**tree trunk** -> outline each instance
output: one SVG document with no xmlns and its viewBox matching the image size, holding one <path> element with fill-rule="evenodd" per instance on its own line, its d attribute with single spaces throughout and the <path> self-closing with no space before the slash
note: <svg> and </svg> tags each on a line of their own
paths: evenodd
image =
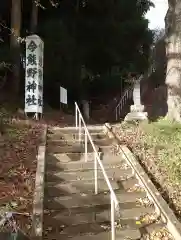
<svg viewBox="0 0 181 240">
<path fill-rule="evenodd" d="M 12 53 L 13 68 L 13 72 L 12 91 L 13 95 L 16 99 L 18 96 L 19 91 L 20 75 L 20 41 L 19 41 L 21 29 L 21 0 L 12 0 L 11 13 L 11 26 L 12 32 L 10 41 L 10 45 Z"/>
<path fill-rule="evenodd" d="M 30 32 L 32 33 L 36 33 L 37 29 L 38 21 L 38 7 L 39 9 L 37 2 L 36 4 L 35 0 L 32 0 L 32 12 L 31 17 Z M 38 0 L 38 4 L 40 1 L 41 0 Z"/>
<path fill-rule="evenodd" d="M 83 115 L 86 121 L 88 121 L 90 118 L 90 108 L 89 110 L 90 106 L 89 108 L 89 102 L 86 100 L 82 100 L 82 103 Z"/>
<path fill-rule="evenodd" d="M 167 100 L 168 110 L 167 117 L 172 120 L 175 120 L 181 122 L 181 53 L 181 17 L 180 19 L 181 13 L 181 0 L 168 0 L 168 3 L 169 7 L 165 18 L 166 36 L 166 44 L 167 66 L 167 72 L 166 77 L 167 93 L 168 95 Z"/>
</svg>

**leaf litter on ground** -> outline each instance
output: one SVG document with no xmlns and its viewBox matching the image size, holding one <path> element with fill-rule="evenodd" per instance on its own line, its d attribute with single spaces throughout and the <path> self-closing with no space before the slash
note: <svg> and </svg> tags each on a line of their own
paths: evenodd
<svg viewBox="0 0 181 240">
<path fill-rule="evenodd" d="M 35 180 L 36 168 L 37 164 L 36 157 L 42 131 L 42 127 L 40 124 L 28 125 L 24 125 L 16 123 L 12 124 L 5 124 L 5 133 L 1 136 L 0 155 L 0 212 L 2 217 L 4 212 L 13 212 L 13 215 L 16 219 L 18 225 L 22 230 L 28 234 L 30 233 L 31 223 L 32 209 L 32 205 L 33 201 Z M 7 230 L 10 228 L 4 228 L 3 230 Z"/>
<path fill-rule="evenodd" d="M 135 124 L 129 124 L 124 122 L 120 124 L 115 125 L 113 129 L 115 133 L 119 135 L 121 143 L 127 145 L 130 150 L 136 155 L 139 161 L 162 195 L 172 209 L 175 213 L 179 220 L 181 221 L 181 160 L 180 162 L 181 154 L 181 124 L 177 123 L 171 122 L 165 119 L 160 119 L 156 122 Z"/>
</svg>

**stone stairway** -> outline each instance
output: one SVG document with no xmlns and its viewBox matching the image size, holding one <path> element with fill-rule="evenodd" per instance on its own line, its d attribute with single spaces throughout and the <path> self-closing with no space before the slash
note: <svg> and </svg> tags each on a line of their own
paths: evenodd
<svg viewBox="0 0 181 240">
<path fill-rule="evenodd" d="M 63 128 L 65 129 L 49 129 L 47 142 L 46 163 L 45 191 L 44 208 L 44 224 L 43 239 L 54 240 L 62 240 L 70 238 L 73 240 L 92 240 L 103 239 L 101 240 L 111 239 L 110 222 L 110 196 L 107 184 L 100 169 L 98 171 L 98 186 L 99 194 L 94 195 L 94 154 L 91 146 L 88 144 L 88 162 L 84 161 L 84 144 L 77 141 L 78 135 L 76 129 Z M 135 240 L 141 238 L 142 230 L 150 231 L 140 221 L 138 225 L 136 220 L 147 214 L 151 214 L 155 211 L 153 206 L 144 206 L 139 202 L 146 197 L 146 193 L 140 188 L 136 187 L 138 183 L 132 171 L 121 157 L 115 154 L 112 147 L 112 142 L 103 132 L 101 128 L 100 129 L 90 130 L 91 135 L 97 148 L 101 154 L 101 159 L 116 195 L 119 202 L 120 210 L 120 216 L 117 217 L 116 239 L 130 239 Z M 157 226 L 151 224 L 151 228 Z"/>
</svg>

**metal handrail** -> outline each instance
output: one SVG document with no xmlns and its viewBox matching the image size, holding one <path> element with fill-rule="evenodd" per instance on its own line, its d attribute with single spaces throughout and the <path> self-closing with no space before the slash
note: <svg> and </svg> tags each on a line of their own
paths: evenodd
<svg viewBox="0 0 181 240">
<path fill-rule="evenodd" d="M 116 115 L 116 122 L 120 116 L 121 112 L 123 108 L 126 103 L 127 99 L 131 98 L 132 96 L 133 86 L 132 86 L 128 88 L 124 91 L 124 92 L 120 100 L 115 109 Z"/>
<path fill-rule="evenodd" d="M 87 146 L 88 140 L 89 140 L 92 146 L 94 153 L 94 168 L 95 186 L 95 194 L 98 194 L 98 188 L 97 169 L 98 171 L 97 165 L 97 161 L 99 164 L 106 182 L 110 191 L 111 209 L 111 232 L 112 240 L 115 240 L 115 210 L 117 210 L 119 203 L 112 187 L 110 182 L 103 165 L 101 161 L 100 156 L 94 144 L 91 136 L 86 125 L 80 110 L 76 102 L 75 103 L 75 124 L 79 131 L 79 141 L 81 141 L 81 132 L 82 128 L 81 125 L 81 121 L 83 124 L 83 128 L 85 132 L 85 160 L 87 163 Z"/>
</svg>

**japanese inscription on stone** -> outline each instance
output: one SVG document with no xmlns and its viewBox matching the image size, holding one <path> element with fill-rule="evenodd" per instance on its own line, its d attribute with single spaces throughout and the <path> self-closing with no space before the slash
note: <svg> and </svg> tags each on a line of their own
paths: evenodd
<svg viewBox="0 0 181 240">
<path fill-rule="evenodd" d="M 25 112 L 27 112 L 42 113 L 43 103 L 43 47 L 44 49 L 43 43 L 39 36 L 35 35 L 31 35 L 26 38 L 26 69 L 25 90 Z"/>
</svg>

